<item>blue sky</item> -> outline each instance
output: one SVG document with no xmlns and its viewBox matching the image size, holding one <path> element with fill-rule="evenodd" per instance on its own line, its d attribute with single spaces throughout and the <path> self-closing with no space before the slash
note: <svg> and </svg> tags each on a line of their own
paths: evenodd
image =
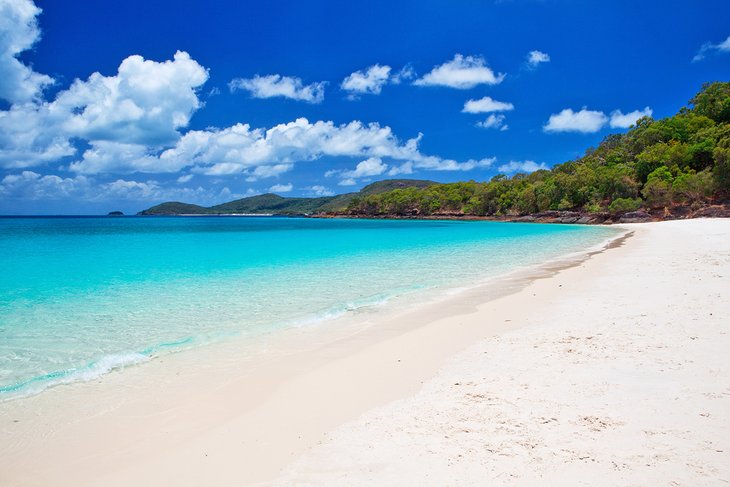
<svg viewBox="0 0 730 487">
<path fill-rule="evenodd" d="M 156 2 L 129 0 L 124 2 L 0 0 L 0 214 L 135 212 L 162 201 L 176 200 L 208 205 L 269 191 L 288 196 L 314 196 L 354 191 L 375 180 L 396 177 L 432 179 L 438 181 L 487 180 L 499 172 L 531 171 L 575 158 L 610 133 L 624 131 L 639 116 L 651 114 L 655 119 L 674 114 L 707 81 L 728 80 L 730 73 L 730 4 L 726 1 L 601 2 L 560 0 L 380 1 Z"/>
</svg>

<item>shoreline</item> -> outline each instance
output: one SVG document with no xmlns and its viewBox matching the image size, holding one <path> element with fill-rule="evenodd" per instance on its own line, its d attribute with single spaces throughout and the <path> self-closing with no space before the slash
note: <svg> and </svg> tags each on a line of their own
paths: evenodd
<svg viewBox="0 0 730 487">
<path fill-rule="evenodd" d="M 718 485 L 730 482 L 730 416 L 730 362 L 726 353 L 730 343 L 727 327 L 730 256 L 727 251 L 730 223 L 726 220 L 699 220 L 692 222 L 627 225 L 637 233 L 622 249 L 599 254 L 593 259 L 526 288 L 521 309 L 483 306 L 483 318 L 495 319 L 487 310 L 506 312 L 516 326 L 455 355 L 414 395 L 372 410 L 330 432 L 323 441 L 293 462 L 269 485 L 354 486 L 387 485 L 492 485 L 515 486 L 573 485 L 617 486 L 652 485 Z M 548 299 L 551 291 L 557 291 L 558 299 Z"/>
<path fill-rule="evenodd" d="M 400 343 L 399 348 L 421 340 L 407 338 L 412 335 L 443 334 L 444 330 L 432 323 L 472 313 L 478 305 L 518 291 L 533 282 L 580 263 L 624 236 L 615 236 L 586 250 L 562 256 L 534 267 L 522 268 L 438 299 L 385 315 L 374 312 L 375 322 L 344 329 L 320 325 L 264 338 L 269 352 L 249 354 L 240 341 L 218 344 L 167 356 L 126 369 L 113 371 L 94 381 L 57 386 L 34 396 L 20 397 L 0 404 L 0 430 L 5 438 L 0 449 L 0 480 L 12 484 L 21 479 L 29 485 L 58 484 L 59 477 L 67 478 L 68 485 L 94 484 L 102 478 L 107 486 L 116 472 L 124 478 L 120 465 L 135 465 L 127 470 L 141 469 L 154 444 L 154 451 L 165 451 L 186 441 L 193 451 L 200 438 L 231 422 L 242 421 L 240 432 L 259 431 L 245 447 L 246 457 L 259 458 L 242 473 L 246 483 L 269 478 L 291 458 L 290 452 L 278 451 L 283 444 L 296 453 L 314 445 L 314 440 L 330 429 L 378 405 L 417 392 L 418 386 L 436 372 L 443 361 L 475 340 L 503 331 L 503 325 L 483 330 L 477 322 L 457 336 L 430 338 L 432 350 L 423 356 L 413 349 L 384 366 L 381 376 L 401 375 L 388 384 L 364 383 L 358 401 L 353 397 L 346 407 L 338 403 L 326 418 L 318 414 L 321 400 L 314 400 L 304 412 L 310 416 L 291 423 L 290 428 L 309 421 L 315 428 L 294 436 L 281 430 L 282 437 L 262 456 L 261 447 L 270 433 L 258 428 L 278 419 L 263 410 L 278 407 L 284 416 L 287 402 L 280 390 L 293 390 L 305 400 L 309 395 L 302 381 L 317 389 L 311 380 L 322 368 L 340 380 L 340 387 L 347 387 L 350 379 L 332 368 L 333 363 L 349 362 L 356 371 L 372 366 L 373 348 L 385 347 L 390 355 L 401 353 L 387 346 L 389 342 Z M 35 484 L 22 476 L 34 469 L 38 456 L 48 459 Z M 162 418 L 164 423 L 173 425 L 172 435 L 160 430 L 156 422 L 137 424 L 134 418 Z M 151 430 L 147 448 L 137 444 L 135 434 Z M 94 466 L 83 461 L 78 451 L 93 451 Z M 79 447 L 67 452 L 63 447 L 68 437 L 74 437 Z M 109 446 L 103 439 L 115 436 L 117 443 Z M 256 398 L 241 393 L 246 390 L 257 390 Z M 404 371 L 397 359 L 412 364 Z M 194 463 L 196 454 L 177 450 L 177 454 L 192 455 Z M 42 444 L 32 441 L 43 436 Z"/>
<path fill-rule="evenodd" d="M 84 365 L 68 370 L 52 370 L 47 374 L 34 376 L 0 388 L 0 404 L 44 393 L 50 389 L 103 380 L 107 375 L 140 366 L 146 367 L 151 363 L 179 353 L 195 353 L 216 360 L 216 350 L 228 350 L 227 354 L 235 354 L 230 350 L 237 350 L 244 353 L 244 360 L 254 360 L 254 356 L 258 356 L 257 347 L 270 340 L 289 343 L 287 350 L 299 350 L 291 344 L 300 339 L 311 349 L 313 337 L 321 335 L 323 341 L 332 341 L 346 335 L 360 331 L 371 322 L 392 320 L 395 316 L 409 313 L 421 306 L 434 304 L 463 292 L 484 290 L 487 296 L 497 296 L 492 291 L 502 283 L 517 279 L 528 282 L 533 273 L 546 266 L 550 267 L 605 247 L 621 230 L 601 230 L 602 239 L 586 248 L 577 247 L 566 254 L 566 249 L 556 251 L 551 255 L 517 265 L 512 261 L 510 270 L 491 270 L 470 279 L 414 288 L 397 293 L 374 295 L 377 299 L 370 304 L 355 304 L 356 300 L 348 301 L 346 306 L 334 311 L 330 308 L 309 314 L 275 322 L 270 330 L 251 334 L 241 332 L 205 342 L 187 339 L 176 342 L 146 343 L 141 346 L 90 359 Z M 157 353 L 161 349 L 167 353 Z"/>
<path fill-rule="evenodd" d="M 292 334 L 288 354 L 284 342 L 271 342 L 271 352 L 255 362 L 240 359 L 241 350 L 229 349 L 213 363 L 192 359 L 188 352 L 105 376 L 102 381 L 52 389 L 41 395 L 1 404 L 0 482 L 9 485 L 125 485 L 140 477 L 155 485 L 199 485 L 203 483 L 226 485 L 268 484 L 284 466 L 327 439 L 328 433 L 376 408 L 417 394 L 449 360 L 470 346 L 532 325 L 529 318 L 553 303 L 565 300 L 565 287 L 591 281 L 621 256 L 630 255 L 643 245 L 651 232 L 646 225 L 626 226 L 637 235 L 600 251 L 585 251 L 585 258 L 542 267 L 528 278 L 501 281 L 514 286 L 497 296 L 485 296 L 484 289 L 467 291 L 415 309 L 331 340 L 311 340 L 308 350 L 291 346 L 303 335 Z"/>
</svg>

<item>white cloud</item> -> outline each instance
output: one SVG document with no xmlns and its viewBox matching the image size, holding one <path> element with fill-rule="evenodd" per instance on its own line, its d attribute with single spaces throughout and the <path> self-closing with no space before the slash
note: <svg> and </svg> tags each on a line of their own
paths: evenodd
<svg viewBox="0 0 730 487">
<path fill-rule="evenodd" d="M 569 132 L 592 133 L 597 132 L 607 124 L 608 118 L 603 112 L 587 110 L 584 106 L 580 111 L 576 112 L 568 108 L 561 111 L 560 113 L 551 115 L 547 123 L 543 128 L 545 132 Z"/>
<path fill-rule="evenodd" d="M 0 182 L 0 196 L 7 199 L 26 200 L 49 200 L 53 201 L 66 200 L 97 202 L 120 200 L 156 202 L 175 200 L 204 204 L 210 204 L 231 199 L 230 189 L 224 188 L 219 192 L 215 189 L 171 187 L 166 187 L 154 180 L 138 181 L 119 179 L 108 182 L 101 182 L 83 175 L 72 177 L 62 177 L 55 175 L 44 175 L 31 171 L 22 171 L 21 173 L 7 175 Z"/>
<path fill-rule="evenodd" d="M 305 188 L 305 190 L 309 191 L 311 195 L 319 197 L 327 196 L 331 196 L 335 194 L 334 192 L 324 186 L 320 185 L 315 185 Z"/>
<path fill-rule="evenodd" d="M 77 176 L 73 178 L 64 178 L 54 175 L 44 175 L 31 171 L 23 171 L 19 174 L 6 175 L 0 182 L 0 195 L 6 198 L 31 199 L 60 199 L 72 197 L 86 193 L 92 187 L 92 181 L 84 176 Z"/>
<path fill-rule="evenodd" d="M 339 176 L 343 181 L 340 181 L 339 185 L 351 185 L 356 184 L 356 179 L 381 175 L 387 171 L 389 167 L 387 164 L 383 163 L 382 159 L 378 157 L 372 157 L 358 163 L 353 170 L 330 170 L 325 173 L 325 177 Z"/>
<path fill-rule="evenodd" d="M 709 42 L 702 45 L 697 53 L 692 60 L 692 62 L 697 62 L 704 59 L 708 55 L 715 54 L 730 53 L 730 35 L 725 40 L 719 43 L 715 44 Z"/>
<path fill-rule="evenodd" d="M 575 113 L 572 109 L 564 109 L 560 113 L 551 115 L 546 125 L 542 128 L 547 132 L 569 132 L 592 133 L 597 132 L 608 125 L 612 128 L 628 128 L 634 124 L 640 118 L 646 116 L 651 116 L 653 112 L 650 107 L 646 107 L 642 110 L 635 110 L 625 114 L 618 110 L 614 110 L 609 117 L 602 111 L 594 111 L 584 108 Z"/>
<path fill-rule="evenodd" d="M 42 105 L 24 104 L 12 106 L 8 111 L 0 111 L 0 166 L 8 168 L 24 168 L 36 166 L 63 158 L 75 154 L 76 150 L 71 143 L 68 136 L 61 131 L 59 127 L 68 114 L 50 110 L 47 104 Z"/>
<path fill-rule="evenodd" d="M 400 84 L 402 81 L 411 79 L 416 75 L 411 65 L 407 65 L 397 72 L 393 74 L 391 66 L 375 64 L 369 67 L 365 70 L 359 70 L 352 73 L 345 78 L 341 83 L 340 88 L 348 93 L 348 98 L 353 100 L 358 99 L 360 95 L 369 94 L 377 95 L 381 93 L 383 87 L 387 84 Z"/>
<path fill-rule="evenodd" d="M 63 124 L 64 132 L 72 136 L 82 137 L 88 140 L 157 145 L 173 142 L 180 137 L 177 129 L 188 125 L 192 113 L 202 105 L 195 90 L 208 80 L 208 72 L 185 52 L 177 51 L 171 61 L 156 62 L 137 55 L 131 56 L 122 61 L 115 76 L 105 76 L 94 72 L 87 81 L 76 80 L 68 90 L 61 91 L 49 109 L 69 113 Z"/>
<path fill-rule="evenodd" d="M 509 163 L 502 165 L 498 167 L 498 172 L 508 174 L 517 173 L 529 173 L 534 172 L 538 170 L 545 170 L 549 168 L 543 163 L 538 164 L 531 160 L 527 160 L 523 161 L 510 161 Z"/>
<path fill-rule="evenodd" d="M 463 56 L 460 54 L 456 54 L 454 59 L 434 68 L 430 72 L 414 82 L 414 85 L 423 86 L 444 86 L 459 89 L 468 89 L 481 84 L 493 85 L 501 83 L 504 78 L 505 74 L 495 74 L 486 64 L 484 58 L 476 56 Z"/>
<path fill-rule="evenodd" d="M 53 83 L 53 79 L 46 75 L 34 72 L 31 68 L 21 63 L 17 58 L 19 54 L 31 48 L 41 38 L 36 18 L 42 11 L 29 0 L 0 0 L 0 98 L 12 103 L 22 103 L 36 101 L 40 96 L 43 88 Z"/>
<path fill-rule="evenodd" d="M 390 77 L 391 66 L 375 64 L 364 71 L 355 71 L 344 79 L 341 84 L 341 89 L 347 91 L 352 95 L 371 94 L 376 95 L 381 93 L 382 88 L 388 81 Z"/>
<path fill-rule="evenodd" d="M 416 75 L 414 68 L 409 64 L 407 64 L 398 72 L 391 76 L 390 82 L 394 84 L 400 84 L 401 82 L 409 80 L 415 77 Z"/>
<path fill-rule="evenodd" d="M 228 85 L 232 93 L 238 90 L 246 90 L 255 98 L 263 98 L 282 97 L 312 103 L 321 103 L 324 98 L 324 94 L 325 82 L 316 82 L 308 85 L 304 85 L 301 79 L 296 77 L 283 76 L 278 74 L 262 76 L 257 75 L 250 79 L 240 78 L 233 79 Z"/>
<path fill-rule="evenodd" d="M 276 177 L 291 170 L 294 166 L 293 164 L 274 164 L 270 165 L 265 165 L 257 166 L 252 170 L 244 172 L 249 176 L 246 179 L 247 182 L 252 182 L 267 178 Z"/>
<path fill-rule="evenodd" d="M 483 128 L 489 129 L 490 128 L 499 129 L 500 131 L 504 131 L 508 130 L 508 125 L 504 123 L 505 116 L 501 114 L 491 114 L 483 121 L 477 122 L 476 126 Z"/>
<path fill-rule="evenodd" d="M 476 167 L 476 161 L 456 162 L 422 154 L 418 149 L 420 136 L 401 143 L 389 127 L 373 123 L 366 125 L 359 121 L 354 121 L 347 124 L 337 125 L 330 121 L 319 121 L 312 123 L 303 117 L 290 123 L 280 124 L 268 129 L 253 129 L 248 125 L 240 124 L 224 129 L 215 129 L 187 132 L 174 147 L 163 152 L 159 158 L 166 162 L 163 167 L 195 165 L 196 171 L 211 175 L 246 174 L 260 166 L 269 166 L 289 170 L 295 162 L 315 160 L 325 156 L 339 157 L 368 157 L 387 158 L 403 161 L 411 161 L 416 168 L 438 170 L 466 170 Z"/>
<path fill-rule="evenodd" d="M 293 185 L 290 183 L 286 184 L 276 184 L 270 187 L 269 190 L 271 192 L 280 193 L 284 193 L 291 192 L 293 189 Z"/>
<path fill-rule="evenodd" d="M 398 166 L 393 166 L 389 169 L 388 174 L 389 176 L 393 176 L 405 174 L 413 174 L 413 162 L 406 162 Z"/>
<path fill-rule="evenodd" d="M 486 96 L 480 99 L 469 99 L 464 105 L 462 112 L 469 113 L 485 113 L 505 111 L 510 111 L 514 109 L 514 104 L 507 102 L 503 102 L 495 100 L 488 96 Z"/>
<path fill-rule="evenodd" d="M 161 160 L 144 145 L 122 143 L 106 141 L 93 141 L 89 149 L 83 152 L 82 159 L 72 162 L 68 169 L 77 173 L 88 174 L 111 173 L 131 173 L 135 172 L 152 173 L 169 173 L 176 172 L 186 166 L 182 161 L 168 160 Z"/>
<path fill-rule="evenodd" d="M 381 159 L 377 157 L 371 157 L 357 164 L 356 168 L 351 171 L 347 171 L 342 174 L 348 177 L 358 178 L 381 175 L 388 169 L 388 165 L 383 163 Z"/>
<path fill-rule="evenodd" d="M 58 93 L 54 101 L 13 105 L 8 111 L 0 111 L 0 165 L 7 167 L 30 167 L 76 154 L 71 138 L 86 140 L 92 147 L 84 153 L 83 159 L 74 163 L 75 170 L 88 173 L 119 169 L 123 172 L 131 172 L 138 167 L 147 172 L 169 172 L 180 168 L 157 168 L 147 152 L 154 152 L 155 147 L 175 142 L 180 136 L 178 129 L 187 126 L 192 113 L 201 106 L 195 90 L 207 80 L 208 72 L 184 52 L 177 52 L 172 61 L 160 62 L 145 60 L 139 56 L 130 56 L 122 62 L 115 76 L 104 76 L 98 73 L 92 74 L 87 81 L 76 80 L 69 88 Z M 114 157 L 122 158 L 115 162 Z"/>
<path fill-rule="evenodd" d="M 183 175 L 177 178 L 176 182 L 182 184 L 189 182 L 194 176 L 193 174 L 185 174 L 187 175 Z"/>
<path fill-rule="evenodd" d="M 338 185 L 343 186 L 353 186 L 357 184 L 356 180 L 352 178 L 347 178 L 338 182 Z"/>
<path fill-rule="evenodd" d="M 546 63 L 550 61 L 550 56 L 546 53 L 542 52 L 538 50 L 533 50 L 528 53 L 526 62 L 527 62 L 528 67 L 533 69 L 537 67 L 540 63 Z"/>
<path fill-rule="evenodd" d="M 650 107 L 646 107 L 642 110 L 637 110 L 624 114 L 620 110 L 616 110 L 611 113 L 609 124 L 611 128 L 628 128 L 635 124 L 637 120 L 643 117 L 652 117 L 653 111 Z"/>
</svg>

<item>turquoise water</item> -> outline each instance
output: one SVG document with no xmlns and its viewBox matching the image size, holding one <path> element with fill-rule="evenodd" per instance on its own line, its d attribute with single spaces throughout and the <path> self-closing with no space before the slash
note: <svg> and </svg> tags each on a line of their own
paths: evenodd
<svg viewBox="0 0 730 487">
<path fill-rule="evenodd" d="M 163 354 L 232 337 L 253 336 L 292 326 L 304 326 L 382 305 L 396 298 L 416 301 L 429 291 L 473 284 L 512 269 L 592 246 L 616 233 L 606 227 L 443 221 L 388 221 L 242 217 L 126 218 L 0 218 L 0 399 L 35 393 L 54 385 L 95 378 L 114 369 L 157 357 Z"/>
</svg>

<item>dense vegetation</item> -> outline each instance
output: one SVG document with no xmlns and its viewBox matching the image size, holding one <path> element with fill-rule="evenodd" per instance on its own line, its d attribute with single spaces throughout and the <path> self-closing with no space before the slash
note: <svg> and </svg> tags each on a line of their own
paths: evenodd
<svg viewBox="0 0 730 487">
<path fill-rule="evenodd" d="M 702 89 L 690 102 L 691 108 L 683 108 L 674 116 L 659 120 L 643 117 L 626 133 L 607 136 L 597 148 L 591 148 L 581 158 L 529 174 L 499 175 L 484 183 L 474 181 L 405 188 L 353 198 L 345 211 L 352 215 L 436 215 L 453 214 L 476 215 L 521 215 L 541 213 L 550 210 L 570 210 L 583 212 L 620 214 L 640 209 L 668 214 L 675 208 L 697 209 L 713 202 L 726 201 L 730 195 L 730 82 L 718 82 L 704 85 Z"/>
<path fill-rule="evenodd" d="M 262 214 L 295 215 L 343 211 L 357 196 L 362 197 L 404 188 L 423 188 L 437 183 L 432 181 L 422 180 L 387 180 L 373 183 L 361 189 L 359 193 L 350 193 L 327 197 L 311 198 L 291 198 L 283 197 L 273 194 L 266 194 L 249 197 L 210 207 L 206 207 L 178 202 L 169 202 L 160 204 L 139 213 L 142 215 L 171 215 L 192 214 L 196 215 L 239 214 Z"/>
</svg>

